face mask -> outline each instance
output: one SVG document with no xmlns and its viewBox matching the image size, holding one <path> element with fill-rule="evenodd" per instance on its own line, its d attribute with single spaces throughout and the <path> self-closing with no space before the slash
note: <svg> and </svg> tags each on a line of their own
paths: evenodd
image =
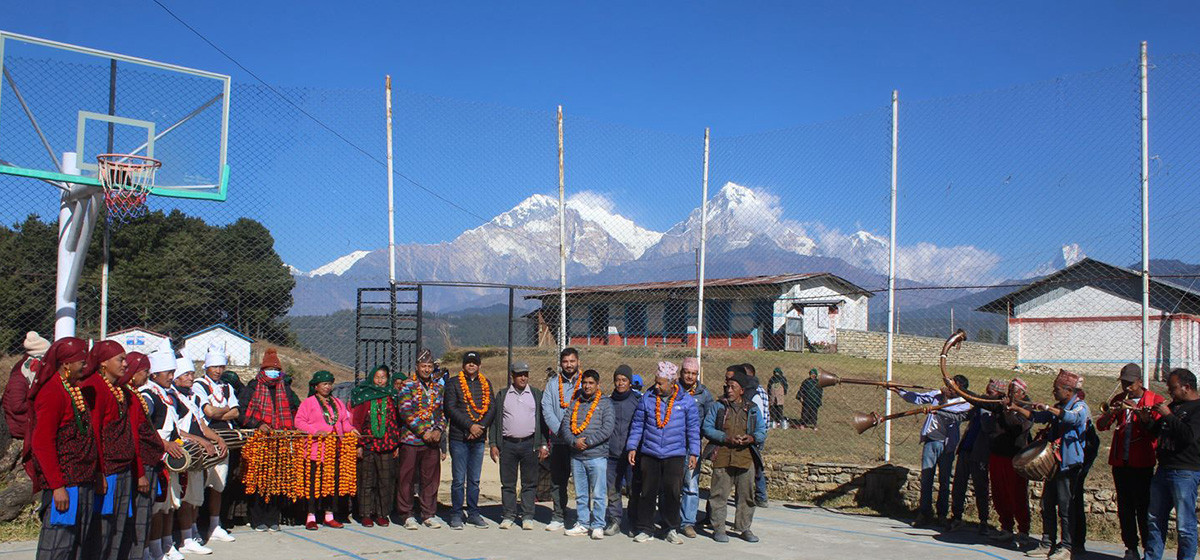
<svg viewBox="0 0 1200 560">
<path fill-rule="evenodd" d="M 280 370 L 269 369 L 271 370 L 264 370 L 265 375 L 270 379 L 275 379 L 279 378 L 281 374 Z"/>
</svg>

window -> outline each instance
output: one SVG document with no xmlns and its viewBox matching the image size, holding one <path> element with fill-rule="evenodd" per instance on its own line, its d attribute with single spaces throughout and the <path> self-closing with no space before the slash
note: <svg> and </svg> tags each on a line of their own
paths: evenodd
<svg viewBox="0 0 1200 560">
<path fill-rule="evenodd" d="M 625 305 L 625 335 L 645 335 L 647 328 L 647 316 L 645 304 L 639 303 L 631 303 Z"/>
<path fill-rule="evenodd" d="M 753 325 L 758 328 L 767 333 L 774 332 L 774 300 L 760 300 L 753 303 Z"/>
<path fill-rule="evenodd" d="M 664 334 L 671 336 L 681 336 L 686 334 L 687 326 L 687 302 L 683 300 L 666 300 L 664 304 L 664 314 L 663 318 L 664 330 Z"/>
<path fill-rule="evenodd" d="M 607 336 L 609 321 L 607 304 L 598 304 L 589 306 L 589 336 Z"/>
<path fill-rule="evenodd" d="M 710 300 L 705 302 L 704 325 L 704 331 L 706 335 L 728 335 L 731 331 L 732 309 L 731 302 L 727 300 Z"/>
</svg>

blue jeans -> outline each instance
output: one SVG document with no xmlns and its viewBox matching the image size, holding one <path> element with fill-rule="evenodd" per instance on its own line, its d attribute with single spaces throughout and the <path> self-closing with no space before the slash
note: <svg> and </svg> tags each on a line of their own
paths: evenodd
<svg viewBox="0 0 1200 560">
<path fill-rule="evenodd" d="M 755 479 L 755 497 L 757 502 L 766 502 L 768 498 L 767 495 L 767 479 L 765 475 L 765 470 L 756 466 Z M 765 444 L 766 443 L 758 445 L 760 456 L 764 448 Z"/>
<path fill-rule="evenodd" d="M 583 527 L 590 529 L 605 529 L 605 512 L 607 505 L 607 478 L 606 474 L 608 461 L 606 455 L 589 459 L 571 458 L 571 464 L 575 487 L 578 524 Z"/>
<path fill-rule="evenodd" d="M 699 503 L 699 479 L 700 475 L 699 464 L 696 469 L 686 470 L 684 474 L 681 501 L 681 516 L 682 526 L 695 525 Z"/>
<path fill-rule="evenodd" d="M 923 444 L 921 468 L 919 514 L 927 516 L 932 516 L 934 512 L 933 507 L 933 485 L 936 471 L 938 485 L 937 512 L 938 517 L 945 517 L 948 513 L 951 490 L 950 485 L 954 455 L 953 449 L 947 449 L 944 441 L 927 441 Z"/>
<path fill-rule="evenodd" d="M 1175 510 L 1177 517 L 1178 550 L 1176 557 L 1180 560 L 1192 560 L 1197 552 L 1197 520 L 1195 512 L 1200 472 L 1180 469 L 1165 469 L 1160 467 L 1154 475 L 1151 482 L 1148 513 L 1149 535 L 1144 547 L 1146 560 L 1160 560 L 1162 556 L 1171 510 Z"/>
<path fill-rule="evenodd" d="M 451 502 L 452 501 L 451 517 L 461 517 L 464 504 L 464 493 L 468 516 L 475 516 L 479 514 L 479 485 L 485 446 L 485 442 L 481 440 L 469 442 L 451 439 L 449 443 L 449 448 L 452 464 Z"/>
</svg>

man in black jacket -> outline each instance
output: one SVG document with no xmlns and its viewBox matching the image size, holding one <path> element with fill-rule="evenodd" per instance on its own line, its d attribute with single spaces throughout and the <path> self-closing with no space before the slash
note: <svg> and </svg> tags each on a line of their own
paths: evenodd
<svg viewBox="0 0 1200 560">
<path fill-rule="evenodd" d="M 1187 369 L 1174 369 L 1168 376 L 1168 391 L 1172 399 L 1171 405 L 1160 403 L 1153 410 L 1162 416 L 1153 425 L 1151 430 L 1157 437 L 1157 452 L 1158 466 L 1151 483 L 1149 511 L 1149 538 L 1144 546 L 1146 560 L 1161 560 L 1171 509 L 1177 514 L 1178 559 L 1190 559 L 1195 557 L 1197 550 L 1197 520 L 1196 515 L 1197 487 L 1200 482 L 1200 395 L 1197 391 L 1197 377 Z M 1147 410 L 1139 410 L 1140 420 L 1144 421 L 1150 416 Z"/>
<path fill-rule="evenodd" d="M 525 362 L 514 362 L 511 369 L 511 384 L 497 391 L 493 400 L 496 411 L 489 433 L 491 460 L 499 463 L 502 495 L 503 515 L 499 529 L 511 529 L 519 516 L 522 530 L 532 530 L 537 489 L 540 470 L 539 461 L 546 459 L 549 454 L 541 412 L 542 391 L 529 385 L 529 368 Z M 518 470 L 520 475 L 520 515 L 518 516 L 517 484 Z"/>
<path fill-rule="evenodd" d="M 482 530 L 488 526 L 480 514 L 478 505 L 480 476 L 485 448 L 487 431 L 495 416 L 496 409 L 492 402 L 491 388 L 486 377 L 480 373 L 480 358 L 477 352 L 464 353 L 462 371 L 448 380 L 445 388 L 444 411 L 450 425 L 449 435 L 452 475 L 451 496 L 452 506 L 449 526 L 457 531 L 463 528 L 462 513 L 465 499 L 467 511 L 467 522 Z"/>
</svg>

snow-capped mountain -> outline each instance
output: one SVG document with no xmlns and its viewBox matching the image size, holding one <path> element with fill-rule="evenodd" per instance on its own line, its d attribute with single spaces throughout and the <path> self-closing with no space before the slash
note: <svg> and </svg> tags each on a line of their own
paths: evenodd
<svg viewBox="0 0 1200 560">
<path fill-rule="evenodd" d="M 358 250 L 346 255 L 345 255 L 311 271 L 307 275 L 311 277 L 321 276 L 331 274 L 336 276 L 340 276 L 353 267 L 357 262 L 371 253 L 370 251 Z"/>
<path fill-rule="evenodd" d="M 731 182 L 723 186 L 707 205 L 707 252 L 720 253 L 747 247 L 757 239 L 786 251 L 801 255 L 814 255 L 818 246 L 801 224 L 793 221 L 781 219 L 782 209 L 779 198 L 764 191 L 751 189 Z M 695 208 L 689 215 L 687 219 L 676 224 L 662 236 L 661 240 L 647 251 L 647 257 L 659 258 L 683 252 L 691 252 L 698 248 L 701 228 L 701 208 Z"/>
<path fill-rule="evenodd" d="M 1063 269 L 1074 264 L 1086 258 L 1086 255 L 1077 242 L 1076 243 L 1064 244 L 1059 252 L 1055 254 L 1053 258 L 1037 267 L 1024 276 L 1027 278 L 1033 278 L 1045 276 Z"/>
</svg>

